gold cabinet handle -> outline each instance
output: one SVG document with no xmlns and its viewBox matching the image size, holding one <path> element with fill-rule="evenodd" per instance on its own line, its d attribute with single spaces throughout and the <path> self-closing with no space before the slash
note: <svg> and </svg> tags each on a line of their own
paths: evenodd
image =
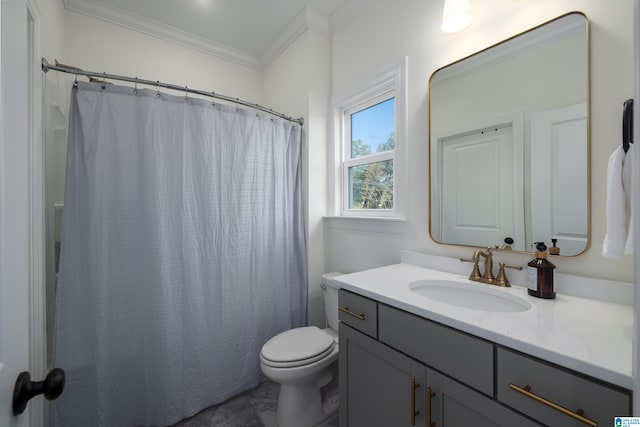
<svg viewBox="0 0 640 427">
<path fill-rule="evenodd" d="M 510 382 L 509 386 L 512 390 L 516 391 L 528 397 L 546 405 L 556 410 L 581 422 L 592 427 L 597 427 L 598 423 L 594 421 L 583 416 L 585 410 L 579 409 L 575 412 L 574 412 L 564 407 L 546 399 L 530 391 L 531 387 L 527 385 L 523 388 L 520 387 L 511 383 Z"/>
<path fill-rule="evenodd" d="M 360 320 L 365 320 L 365 315 L 364 313 L 360 314 L 354 312 L 349 309 L 349 307 L 344 307 L 340 306 L 338 310 L 349 315 L 357 318 Z"/>
<path fill-rule="evenodd" d="M 416 389 L 419 388 L 419 384 L 416 382 L 415 378 L 412 378 L 411 381 L 411 425 L 414 426 L 416 420 L 416 416 L 420 414 L 420 412 L 416 410 Z"/>
<path fill-rule="evenodd" d="M 434 427 L 436 424 L 436 422 L 432 421 L 432 400 L 435 396 L 436 398 L 436 393 L 432 391 L 431 387 L 427 387 L 427 416 L 428 420 L 427 427 Z"/>
</svg>

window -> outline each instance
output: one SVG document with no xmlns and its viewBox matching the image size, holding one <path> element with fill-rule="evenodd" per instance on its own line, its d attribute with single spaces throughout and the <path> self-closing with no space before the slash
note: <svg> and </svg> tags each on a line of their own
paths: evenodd
<svg viewBox="0 0 640 427">
<path fill-rule="evenodd" d="M 354 111 L 345 111 L 345 118 L 346 128 L 351 135 L 345 142 L 348 154 L 344 162 L 344 173 L 348 176 L 346 193 L 348 194 L 347 209 L 393 209 L 394 205 L 393 194 L 393 157 L 395 146 L 395 98 L 392 97 L 370 106 Z"/>
<path fill-rule="evenodd" d="M 405 142 L 404 73 L 405 66 L 403 62 L 375 76 L 353 95 L 336 104 L 336 120 L 339 125 L 336 133 L 338 161 L 336 171 L 336 203 L 339 207 L 336 211 L 345 216 L 390 217 L 401 217 L 403 213 L 402 198 L 404 167 L 403 155 Z"/>
</svg>

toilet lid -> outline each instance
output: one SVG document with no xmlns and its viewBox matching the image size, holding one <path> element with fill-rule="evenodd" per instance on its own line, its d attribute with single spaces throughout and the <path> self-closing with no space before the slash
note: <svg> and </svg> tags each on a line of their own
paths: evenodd
<svg viewBox="0 0 640 427">
<path fill-rule="evenodd" d="M 265 343 L 262 348 L 261 355 L 265 363 L 275 367 L 286 367 L 299 366 L 311 363 L 323 358 L 332 351 L 336 343 L 332 336 L 315 326 L 311 326 L 292 329 L 281 333 L 275 336 Z"/>
</svg>

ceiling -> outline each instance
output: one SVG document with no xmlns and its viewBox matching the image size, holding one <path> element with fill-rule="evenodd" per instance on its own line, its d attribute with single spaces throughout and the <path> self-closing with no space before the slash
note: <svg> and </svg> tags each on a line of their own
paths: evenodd
<svg viewBox="0 0 640 427">
<path fill-rule="evenodd" d="M 305 29 L 312 28 L 329 35 L 333 28 L 354 14 L 368 0 L 63 0 L 66 9 L 169 40 L 258 69 L 264 68 Z"/>
</svg>

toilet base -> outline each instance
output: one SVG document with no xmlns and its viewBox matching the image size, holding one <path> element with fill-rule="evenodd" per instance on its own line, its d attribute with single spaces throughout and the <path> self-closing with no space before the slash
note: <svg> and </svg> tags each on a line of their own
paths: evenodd
<svg viewBox="0 0 640 427">
<path fill-rule="evenodd" d="M 294 427 L 311 426 L 324 418 L 324 414 L 322 410 L 322 405 L 320 389 L 316 386 L 312 385 L 306 386 L 291 386 L 281 385 L 277 413 L 277 419 L 279 427 Z"/>
<path fill-rule="evenodd" d="M 326 369 L 317 381 L 309 384 L 292 383 L 281 383 L 277 412 L 278 427 L 312 427 L 334 413 L 338 408 L 337 379 L 337 363 L 334 363 Z"/>
</svg>

